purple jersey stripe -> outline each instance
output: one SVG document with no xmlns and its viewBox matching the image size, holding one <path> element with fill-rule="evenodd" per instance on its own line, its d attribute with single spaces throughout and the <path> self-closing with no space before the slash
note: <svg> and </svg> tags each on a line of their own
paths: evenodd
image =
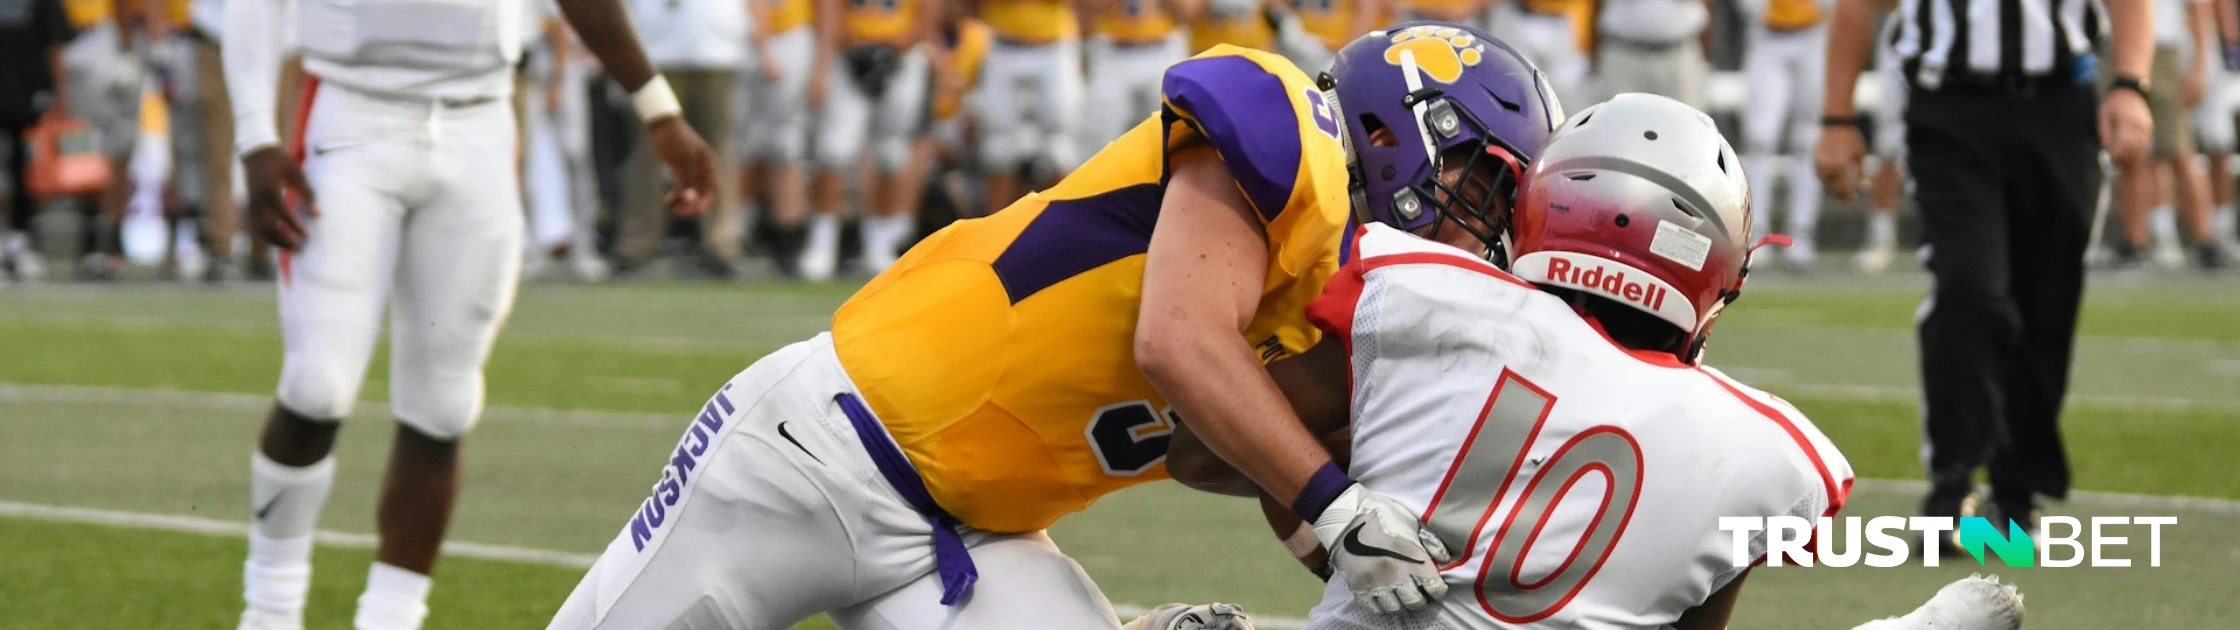
<svg viewBox="0 0 2240 630">
<path fill-rule="evenodd" d="M 1299 124 L 1290 91 L 1278 77 L 1247 57 L 1213 56 L 1187 60 L 1171 66 L 1164 75 L 1162 90 L 1168 111 L 1168 125 L 1178 119 L 1191 122 L 1218 153 L 1264 221 L 1273 221 L 1286 207 L 1297 179 L 1302 151 Z"/>
<path fill-rule="evenodd" d="M 1084 198 L 1051 201 L 991 264 L 1013 305 L 1048 287 L 1111 262 L 1146 252 L 1160 206 L 1163 188 L 1157 184 L 1139 184 Z"/>
</svg>

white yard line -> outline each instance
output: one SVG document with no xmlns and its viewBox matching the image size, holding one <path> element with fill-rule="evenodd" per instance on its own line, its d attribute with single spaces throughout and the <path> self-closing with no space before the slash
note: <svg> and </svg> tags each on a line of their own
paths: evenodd
<svg viewBox="0 0 2240 630">
<path fill-rule="evenodd" d="M 1824 383 L 1783 383 L 1774 381 L 1763 384 L 1763 389 L 1778 395 L 1793 395 L 1867 401 L 1906 402 L 1917 401 L 1920 394 L 1918 388 Z M 2211 411 L 2240 412 L 2240 401 L 2232 401 L 2180 396 L 2133 396 L 2071 393 L 2066 397 L 2069 404 L 2105 407 L 2145 408 L 2168 411 Z"/>
<path fill-rule="evenodd" d="M 268 410 L 273 403 L 272 396 L 235 393 L 64 385 L 0 383 L 0 403 L 33 403 L 150 406 L 258 413 Z M 496 406 L 485 407 L 483 419 L 489 421 L 596 426 L 617 426 L 682 430 L 694 409 L 684 408 L 673 414 Z M 384 402 L 359 403 L 353 415 L 361 417 L 387 417 L 389 408 Z"/>
<path fill-rule="evenodd" d="M 95 524 L 234 537 L 246 537 L 248 523 L 184 516 L 0 501 L 0 517 L 45 521 Z M 451 541 L 444 544 L 443 553 L 448 556 L 505 561 L 580 569 L 590 568 L 597 555 L 481 543 Z M 315 538 L 319 544 L 331 547 L 355 549 L 374 549 L 378 540 L 374 535 L 319 529 Z M 1277 630 L 1297 630 L 1305 627 L 1306 619 L 1254 614 L 1255 626 Z M 1118 603 L 1113 605 L 1117 614 L 1131 618 L 1149 611 L 1149 607 L 1131 603 Z"/>
</svg>

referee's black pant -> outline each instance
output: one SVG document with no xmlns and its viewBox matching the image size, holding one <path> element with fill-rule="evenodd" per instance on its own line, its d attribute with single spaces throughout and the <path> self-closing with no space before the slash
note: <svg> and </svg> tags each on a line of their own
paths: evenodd
<svg viewBox="0 0 2240 630">
<path fill-rule="evenodd" d="M 2087 86 L 2056 86 L 2030 91 L 1948 86 L 1939 90 L 1912 89 L 1906 114 L 1908 158 L 1921 211 L 1934 286 L 1918 315 L 1926 467 L 1933 490 L 1924 508 L 1932 514 L 1954 510 L 1971 487 L 1974 471 L 1988 464 L 1994 502 L 2007 509 L 2027 509 L 2033 495 L 2066 496 L 2070 477 L 2057 421 L 2066 387 L 2084 278 L 2083 260 L 2102 176 L 2095 124 L 2099 97 Z"/>
</svg>

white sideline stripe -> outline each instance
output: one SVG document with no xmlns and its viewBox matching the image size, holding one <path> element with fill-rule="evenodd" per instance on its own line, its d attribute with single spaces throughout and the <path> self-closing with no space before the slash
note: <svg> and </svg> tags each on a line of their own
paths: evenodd
<svg viewBox="0 0 2240 630">
<path fill-rule="evenodd" d="M 238 537 L 246 537 L 247 523 L 186 516 L 25 503 L 0 500 L 0 518 L 10 517 L 44 521 L 84 523 Z M 2240 501 L 2200 497 L 2148 495 L 2092 491 L 2073 491 L 2070 500 L 2101 504 L 2115 509 L 2182 510 L 2226 516 L 2240 516 Z M 584 569 L 591 566 L 597 555 L 492 544 L 453 541 L 443 544 L 444 555 Z M 1853 484 L 1853 492 L 1890 495 L 1917 495 L 1927 490 L 1927 483 L 1917 480 L 1860 479 Z M 378 539 L 370 534 L 318 530 L 315 539 L 320 544 L 340 548 L 373 549 Z M 1307 624 L 1304 618 L 1254 615 L 1255 625 L 1273 630 L 1300 630 Z M 1148 607 L 1130 603 L 1114 604 L 1116 613 L 1129 618 L 1149 611 Z"/>
<path fill-rule="evenodd" d="M 272 396 L 236 393 L 69 385 L 28 384 L 0 382 L 0 403 L 122 404 L 153 405 L 235 411 L 262 412 L 272 405 Z M 587 426 L 624 425 L 646 428 L 673 429 L 681 427 L 693 409 L 680 409 L 676 414 L 502 406 L 489 406 L 484 409 L 483 420 Z M 1917 402 L 1920 390 L 1910 387 L 1784 382 L 1787 371 L 1737 366 L 1734 372 L 1741 376 L 1777 374 L 1764 379 L 1764 389 L 1778 395 L 1799 395 L 1862 401 Z M 2240 402 L 2176 396 L 2128 396 L 2073 393 L 2067 396 L 2067 403 L 2102 407 L 2143 408 L 2167 411 L 2211 411 L 2240 413 Z M 387 416 L 388 406 L 380 401 L 360 403 L 353 416 Z"/>
<path fill-rule="evenodd" d="M 0 501 L 0 516 L 43 521 L 84 523 L 246 538 L 248 523 L 197 517 Z M 595 562 L 597 555 L 481 543 L 449 541 L 443 544 L 443 554 L 449 556 L 585 569 Z M 324 530 L 317 530 L 315 541 L 324 546 L 354 549 L 374 549 L 378 543 L 375 535 Z M 1306 619 L 1253 614 L 1255 626 L 1274 630 L 1299 630 L 1305 627 Z M 1126 619 L 1149 612 L 1150 607 L 1129 603 L 1118 603 L 1113 606 L 1116 613 Z"/>
<path fill-rule="evenodd" d="M 2180 510 L 2224 516 L 2240 516 L 2240 501 L 2202 497 L 2150 495 L 2082 490 L 2071 491 L 2068 502 L 2083 502 L 2120 510 Z M 1853 491 L 1874 494 L 1917 496 L 1928 492 L 1928 483 L 1918 480 L 1859 479 L 1854 482 Z"/>
<path fill-rule="evenodd" d="M 24 384 L 0 382 L 0 403 L 103 404 L 199 408 L 209 410 L 263 412 L 273 405 L 273 396 L 236 393 L 66 385 Z M 573 410 L 528 407 L 488 406 L 483 413 L 482 420 L 569 425 L 627 425 L 680 430 L 697 409 L 681 409 L 674 413 L 661 413 Z M 358 405 L 352 416 L 389 416 L 389 406 L 382 402 L 365 402 Z"/>
<path fill-rule="evenodd" d="M 2145 408 L 2168 411 L 2215 411 L 2240 412 L 2240 401 L 2226 401 L 2178 396 L 2133 396 L 2071 393 L 2066 396 L 2066 404 L 2102 407 L 2122 407 Z M 1920 393 L 1918 388 L 1818 383 L 1785 383 L 1774 381 L 1765 383 L 1764 389 L 1778 395 L 1799 395 L 1865 401 L 1887 401 L 1910 402 L 1919 400 Z"/>
</svg>

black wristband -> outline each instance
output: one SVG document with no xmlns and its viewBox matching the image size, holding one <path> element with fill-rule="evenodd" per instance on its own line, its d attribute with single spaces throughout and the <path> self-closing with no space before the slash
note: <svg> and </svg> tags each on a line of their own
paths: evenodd
<svg viewBox="0 0 2240 630">
<path fill-rule="evenodd" d="M 2138 77 L 2125 74 L 2117 74 L 2110 80 L 2109 91 L 2120 90 L 2127 90 L 2135 92 L 2143 99 L 2147 98 L 2149 94 L 2146 84 Z"/>
<path fill-rule="evenodd" d="M 1824 115 L 1820 120 L 1821 127 L 1858 127 L 1861 123 L 1861 119 L 1858 115 L 1848 116 L 1836 116 Z"/>
</svg>

